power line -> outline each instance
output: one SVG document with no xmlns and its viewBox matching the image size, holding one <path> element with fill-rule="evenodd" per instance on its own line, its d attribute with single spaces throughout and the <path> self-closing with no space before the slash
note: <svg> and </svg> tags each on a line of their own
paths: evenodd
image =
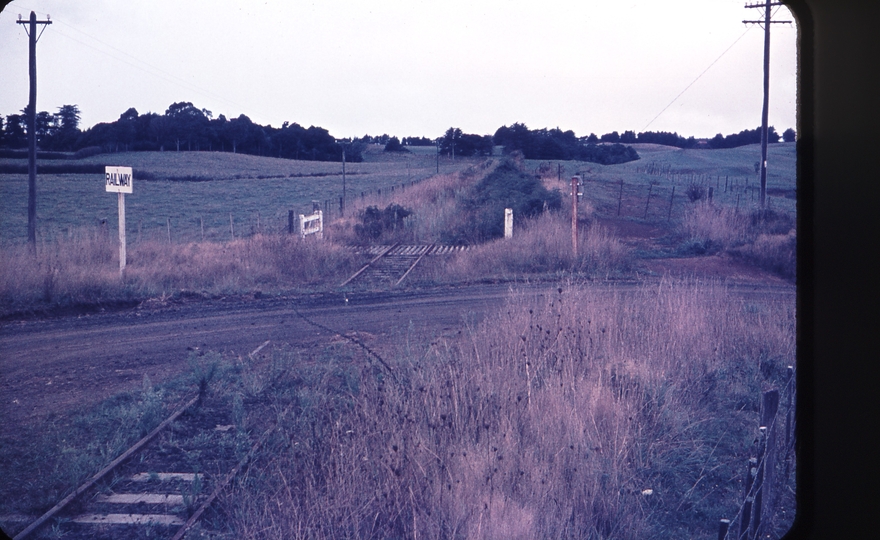
<svg viewBox="0 0 880 540">
<path fill-rule="evenodd" d="M 726 49 L 706 68 L 689 84 L 652 119 L 642 128 L 642 132 L 646 129 L 676 101 L 712 67 L 716 63 L 739 41 L 747 34 L 752 27 L 748 27 L 745 32 L 741 35 Z"/>
<path fill-rule="evenodd" d="M 191 83 L 161 68 L 155 66 L 141 59 L 65 22 L 58 19 L 52 20 L 94 41 L 126 57 L 131 61 L 69 35 L 63 32 L 56 33 L 72 41 L 89 48 L 133 68 L 190 91 L 194 91 L 208 97 L 222 101 L 246 111 L 246 106 L 228 99 L 200 86 Z"/>
</svg>

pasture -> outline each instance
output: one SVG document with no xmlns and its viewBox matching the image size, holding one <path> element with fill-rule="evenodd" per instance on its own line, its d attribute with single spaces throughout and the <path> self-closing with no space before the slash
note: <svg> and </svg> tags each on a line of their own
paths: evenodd
<svg viewBox="0 0 880 540">
<path fill-rule="evenodd" d="M 323 206 L 329 200 L 330 216 L 338 216 L 343 187 L 342 163 L 302 161 L 217 152 L 132 152 L 92 156 L 75 162 L 81 164 L 128 166 L 134 169 L 134 193 L 125 197 L 129 242 L 167 237 L 170 219 L 171 239 L 178 242 L 202 240 L 199 218 L 204 227 L 204 240 L 230 240 L 230 214 L 236 237 L 252 236 L 256 231 L 278 232 L 287 228 L 288 211 L 310 214 L 314 200 Z M 106 220 L 111 230 L 116 230 L 117 201 L 115 196 L 104 191 L 102 174 L 40 174 L 38 161 L 37 195 L 38 236 L 46 240 L 68 236 L 80 228 L 94 226 Z M 389 154 L 374 146 L 368 149 L 362 163 L 346 163 L 346 193 L 349 206 L 363 194 L 386 192 L 422 181 L 436 172 L 437 163 L 434 155 Z M 27 174 L 0 174 L 0 243 L 20 242 L 26 239 L 27 215 Z M 467 167 L 474 160 L 440 158 L 440 172 L 448 173 Z M 0 159 L 0 164 L 27 163 L 20 159 Z M 56 166 L 60 162 L 42 162 Z"/>
</svg>

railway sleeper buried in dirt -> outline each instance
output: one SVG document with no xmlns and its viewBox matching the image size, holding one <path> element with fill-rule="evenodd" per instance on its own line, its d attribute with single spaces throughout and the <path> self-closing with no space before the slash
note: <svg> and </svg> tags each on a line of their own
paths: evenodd
<svg viewBox="0 0 880 540">
<path fill-rule="evenodd" d="M 82 524 L 98 524 L 141 525 L 182 525 L 184 522 L 180 517 L 166 514 L 85 514 L 72 518 L 71 522 Z"/>
<path fill-rule="evenodd" d="M 99 495 L 95 498 L 95 502 L 99 503 L 114 504 L 151 504 L 174 505 L 181 506 L 185 503 L 182 495 L 174 494 L 140 493 L 118 493 L 107 495 Z"/>
</svg>

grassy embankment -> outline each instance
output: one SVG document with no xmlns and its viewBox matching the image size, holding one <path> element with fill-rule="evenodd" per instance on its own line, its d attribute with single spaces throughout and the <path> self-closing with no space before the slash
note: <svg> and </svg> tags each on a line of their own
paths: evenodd
<svg viewBox="0 0 880 540">
<path fill-rule="evenodd" d="M 743 499 L 743 466 L 755 439 L 761 389 L 782 384 L 785 366 L 795 364 L 794 295 L 748 300 L 718 283 L 664 282 L 621 290 L 566 283 L 543 299 L 514 293 L 505 309 L 455 336 L 424 342 L 424 336 L 402 336 L 396 349 L 378 349 L 394 372 L 387 372 L 351 343 L 337 342 L 322 350 L 275 349 L 271 363 L 260 365 L 210 354 L 197 360 L 194 377 L 165 386 L 145 385 L 143 390 L 67 419 L 57 417 L 35 454 L 5 446 L 4 466 L 16 467 L 14 474 L 0 474 L 20 495 L 5 504 L 2 511 L 27 512 L 52 502 L 28 491 L 26 478 L 39 479 L 33 490 L 49 486 L 56 495 L 103 462 L 102 429 L 109 419 L 129 419 L 134 427 L 157 415 L 157 396 L 176 396 L 208 371 L 206 360 L 218 363 L 208 393 L 213 402 L 239 407 L 238 436 L 248 433 L 257 407 L 291 412 L 277 417 L 279 428 L 247 471 L 221 500 L 220 512 L 203 525 L 222 538 L 686 538 L 715 536 L 719 518 L 733 516 Z M 775 534 L 791 524 L 793 473 L 772 520 Z M 111 441 L 122 440 L 110 429 Z"/>
</svg>

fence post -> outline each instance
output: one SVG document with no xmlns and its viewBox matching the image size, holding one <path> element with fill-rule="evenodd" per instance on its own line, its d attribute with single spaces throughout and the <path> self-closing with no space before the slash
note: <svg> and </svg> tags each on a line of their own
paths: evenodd
<svg viewBox="0 0 880 540">
<path fill-rule="evenodd" d="M 293 234 L 294 230 L 294 211 L 289 209 L 288 214 L 288 234 Z"/>
<path fill-rule="evenodd" d="M 671 221 L 671 214 L 673 206 L 674 195 L 675 191 L 675 187 L 673 184 L 670 200 L 669 209 L 668 214 L 667 221 Z"/>
<path fill-rule="evenodd" d="M 509 208 L 505 208 L 504 215 L 504 238 L 511 238 L 513 235 L 513 210 Z"/>
<path fill-rule="evenodd" d="M 773 500 L 772 492 L 775 467 L 776 428 L 775 423 L 779 401 L 779 391 L 774 388 L 762 394 L 762 414 L 760 431 L 759 462 L 758 476 L 755 500 L 755 510 L 753 536 L 757 538 L 761 532 L 761 528 L 764 521 L 764 514 L 768 513 L 763 502 Z"/>
<path fill-rule="evenodd" d="M 645 213 L 644 215 L 644 219 L 647 219 L 648 213 L 648 209 L 652 192 L 652 190 L 654 183 L 653 181 L 649 186 L 649 191 L 646 203 Z"/>
<path fill-rule="evenodd" d="M 751 493 L 755 476 L 757 472 L 758 459 L 754 458 L 748 459 L 747 479 L 746 477 L 745 492 L 746 496 L 743 505 L 740 520 L 740 529 L 739 540 L 748 540 L 751 517 L 752 502 L 754 501 L 754 497 Z"/>
<path fill-rule="evenodd" d="M 766 467 L 767 445 L 767 426 L 759 426 L 758 455 L 757 459 L 758 463 L 757 474 L 755 480 L 754 515 L 750 534 L 754 539 L 759 535 L 762 522 L 762 508 Z"/>
<path fill-rule="evenodd" d="M 166 226 L 167 224 L 167 235 L 169 244 L 170 244 L 172 240 L 171 237 L 170 218 L 169 216 L 167 219 Z"/>
<path fill-rule="evenodd" d="M 793 366 L 788 366 L 787 369 L 787 411 L 786 415 L 785 434 L 785 478 L 787 481 L 790 471 L 790 452 L 792 444 L 791 431 L 791 424 L 794 388 L 793 373 Z"/>
<path fill-rule="evenodd" d="M 730 520 L 726 519 L 721 519 L 719 523 L 719 527 L 718 540 L 725 540 L 727 535 L 728 530 L 730 525 Z"/>
<path fill-rule="evenodd" d="M 235 239 L 234 230 L 234 223 L 232 213 L 229 214 L 230 223 L 230 227 L 231 237 L 233 241 Z"/>
<path fill-rule="evenodd" d="M 623 179 L 621 179 L 620 182 L 620 188 L 618 204 L 617 215 L 619 218 L 621 211 L 622 200 L 623 184 Z"/>
</svg>

